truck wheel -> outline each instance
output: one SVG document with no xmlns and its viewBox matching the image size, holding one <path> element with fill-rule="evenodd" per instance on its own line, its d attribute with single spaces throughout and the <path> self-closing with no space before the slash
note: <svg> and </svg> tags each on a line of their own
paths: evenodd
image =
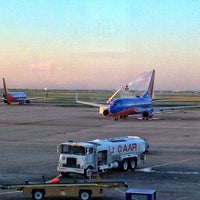
<svg viewBox="0 0 200 200">
<path fill-rule="evenodd" d="M 87 170 L 86 168 L 84 174 L 85 178 L 89 179 L 91 176 L 91 175 L 93 168 L 94 167 L 91 166 L 87 167 Z"/>
<path fill-rule="evenodd" d="M 91 191 L 88 191 L 84 190 L 79 192 L 79 196 L 80 200 L 87 200 L 91 199 Z"/>
<path fill-rule="evenodd" d="M 125 159 L 123 161 L 122 159 L 121 166 L 121 170 L 123 171 L 127 171 L 128 169 L 128 161 L 129 160 Z"/>
<path fill-rule="evenodd" d="M 133 171 L 137 166 L 137 159 L 135 158 L 131 158 L 129 161 L 129 168 Z"/>
<path fill-rule="evenodd" d="M 45 190 L 33 190 L 32 193 L 32 198 L 35 200 L 40 200 L 44 199 L 45 192 L 43 191 Z"/>
</svg>

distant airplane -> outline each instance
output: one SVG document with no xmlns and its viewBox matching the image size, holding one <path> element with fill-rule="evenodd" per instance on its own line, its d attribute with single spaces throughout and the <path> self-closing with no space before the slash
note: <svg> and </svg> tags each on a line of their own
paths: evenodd
<svg viewBox="0 0 200 200">
<path fill-rule="evenodd" d="M 3 91 L 4 89 L 3 97 L 2 99 L 4 103 L 11 104 L 11 102 L 16 102 L 20 104 L 22 104 L 27 103 L 27 104 L 31 102 L 32 100 L 41 98 L 42 97 L 31 98 L 27 98 L 27 95 L 23 92 L 9 92 L 7 89 L 6 85 L 5 78 L 3 78 Z"/>
<path fill-rule="evenodd" d="M 137 114 L 141 114 L 143 120 L 148 120 L 148 119 L 153 117 L 155 111 L 172 110 L 176 109 L 193 108 L 200 108 L 200 105 L 188 106 L 176 106 L 156 107 L 152 107 L 152 103 L 155 101 L 164 100 L 162 99 L 155 99 L 153 98 L 154 88 L 154 84 L 155 70 L 151 71 L 151 76 L 149 84 L 148 89 L 144 94 L 143 96 L 127 97 L 117 98 L 113 100 L 114 96 L 122 89 L 126 90 L 125 91 L 129 90 L 129 89 L 128 85 L 123 86 L 114 93 L 109 99 L 106 105 L 89 102 L 79 101 L 77 98 L 76 102 L 82 104 L 84 104 L 92 106 L 99 107 L 99 113 L 104 115 L 105 116 L 110 117 L 114 117 L 117 121 L 119 117 L 120 118 L 126 119 L 129 115 Z"/>
</svg>

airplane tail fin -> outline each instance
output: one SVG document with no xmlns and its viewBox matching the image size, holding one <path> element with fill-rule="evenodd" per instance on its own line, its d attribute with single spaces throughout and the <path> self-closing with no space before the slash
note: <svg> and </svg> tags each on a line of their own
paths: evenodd
<svg viewBox="0 0 200 200">
<path fill-rule="evenodd" d="M 7 92 L 8 94 L 8 91 L 6 85 L 5 78 L 3 78 L 3 87 L 5 95 Z"/>
<path fill-rule="evenodd" d="M 147 92 L 144 94 L 144 98 L 145 97 L 153 98 L 154 92 L 154 82 L 155 74 L 155 70 L 152 71 L 152 72 L 150 81 Z"/>
</svg>

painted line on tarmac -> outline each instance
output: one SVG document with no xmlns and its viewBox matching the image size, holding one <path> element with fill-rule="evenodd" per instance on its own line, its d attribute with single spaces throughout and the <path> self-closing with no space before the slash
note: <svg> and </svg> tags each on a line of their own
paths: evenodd
<svg viewBox="0 0 200 200">
<path fill-rule="evenodd" d="M 126 193 L 118 188 L 115 188 L 116 192 L 117 190 L 118 192 L 123 194 L 124 195 Z"/>
<path fill-rule="evenodd" d="M 171 162 L 165 163 L 158 165 L 153 166 L 150 168 L 155 168 L 169 165 L 174 164 L 186 162 L 194 160 L 200 159 L 200 156 L 198 156 L 190 159 L 186 159 L 178 161 Z"/>
<path fill-rule="evenodd" d="M 22 191 L 13 191 L 11 192 L 0 192 L 0 195 L 15 194 L 16 193 L 22 193 Z"/>
<path fill-rule="evenodd" d="M 134 171 L 139 171 L 149 173 L 154 173 L 152 172 L 161 173 L 176 174 L 184 174 L 199 175 L 200 173 L 200 172 L 186 172 L 170 171 L 160 171 L 153 169 L 156 168 L 161 167 L 173 164 L 181 163 L 190 161 L 200 159 L 200 158 L 198 155 L 197 157 L 190 159 L 188 159 L 177 161 L 165 163 L 158 165 L 156 165 L 154 166 L 141 169 L 138 169 Z"/>
<path fill-rule="evenodd" d="M 155 170 L 150 167 L 149 168 L 145 168 L 136 170 L 137 171 L 148 173 L 161 173 L 170 174 L 174 174 L 189 175 L 200 175 L 200 172 L 185 172 L 171 171 L 161 171 Z"/>
</svg>

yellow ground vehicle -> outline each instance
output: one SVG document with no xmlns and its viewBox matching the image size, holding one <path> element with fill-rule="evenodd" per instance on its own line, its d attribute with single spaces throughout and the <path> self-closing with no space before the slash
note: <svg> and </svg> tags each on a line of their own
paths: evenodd
<svg viewBox="0 0 200 200">
<path fill-rule="evenodd" d="M 80 200 L 88 200 L 92 198 L 93 197 L 100 197 L 104 195 L 104 191 L 107 187 L 108 188 L 127 187 L 127 184 L 123 182 L 107 182 L 102 181 L 98 182 L 85 182 L 65 183 L 60 183 L 54 184 L 48 183 L 44 183 L 38 184 L 40 183 L 36 183 L 28 184 L 30 183 L 19 185 L 21 184 L 6 184 L 1 186 L 1 189 L 13 189 L 23 191 L 24 196 L 25 195 L 32 195 L 33 199 L 36 200 L 41 200 L 45 198 L 43 197 L 79 197 Z"/>
</svg>

